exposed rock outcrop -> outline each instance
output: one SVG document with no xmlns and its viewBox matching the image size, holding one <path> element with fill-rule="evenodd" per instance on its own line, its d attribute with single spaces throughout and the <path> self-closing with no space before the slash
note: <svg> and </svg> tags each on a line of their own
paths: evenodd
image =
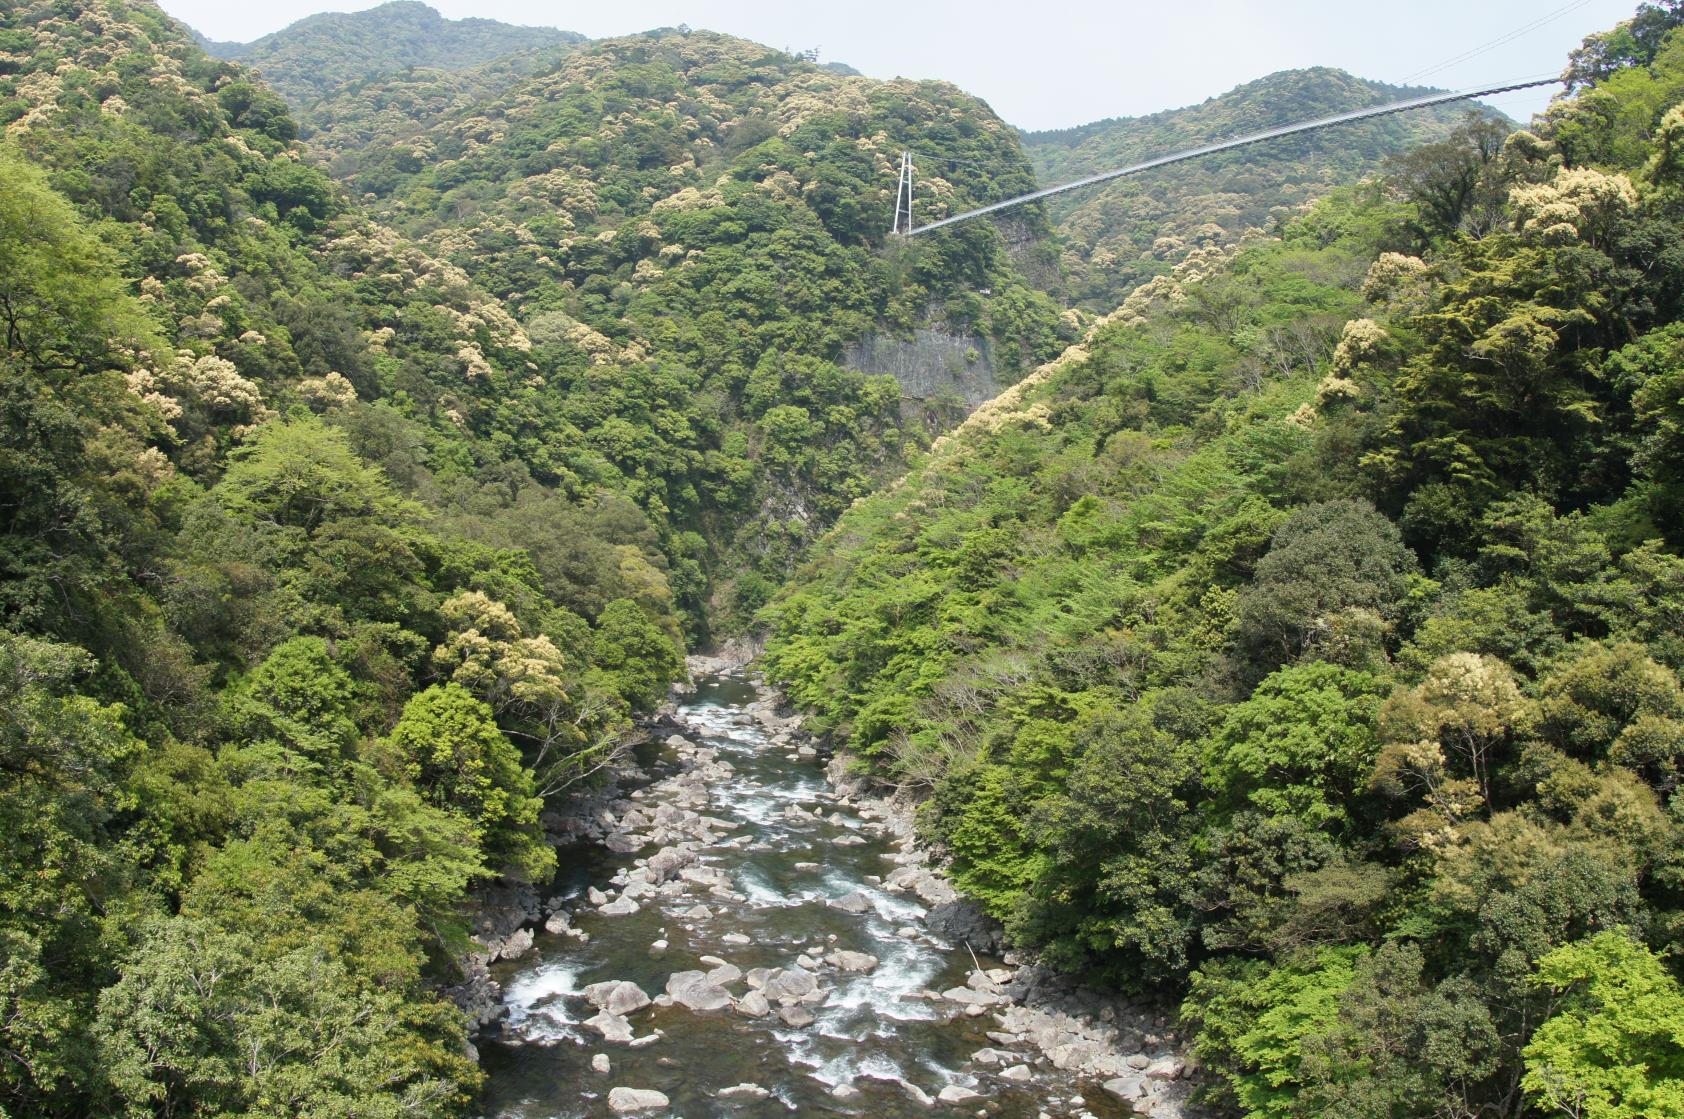
<svg viewBox="0 0 1684 1119">
<path fill-rule="evenodd" d="M 923 402 L 948 397 L 962 401 L 968 412 L 998 394 L 1000 389 L 990 340 L 965 332 L 919 327 L 909 341 L 880 333 L 870 333 L 848 347 L 843 358 L 846 366 L 866 374 L 894 376 L 901 386 L 903 395 Z"/>
</svg>

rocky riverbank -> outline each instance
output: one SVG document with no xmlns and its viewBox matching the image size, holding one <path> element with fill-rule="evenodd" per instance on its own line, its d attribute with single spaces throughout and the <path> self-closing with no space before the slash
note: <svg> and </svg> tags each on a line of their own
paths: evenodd
<svg viewBox="0 0 1684 1119">
<path fill-rule="evenodd" d="M 616 867 L 607 878 L 543 902 L 524 894 L 508 910 L 526 918 L 511 930 L 493 923 L 481 931 L 488 973 L 531 952 L 536 927 L 544 962 L 508 981 L 509 993 L 484 1020 L 490 1036 L 516 1046 L 578 1045 L 604 1087 L 583 1086 L 580 1115 L 645 1111 L 672 1105 L 661 1082 L 701 1037 L 736 1036 L 744 1046 L 774 1043 L 789 1066 L 780 1072 L 757 1060 L 742 1081 L 708 1087 L 707 1098 L 740 1106 L 774 1096 L 803 1114 L 813 1091 L 828 1099 L 825 1111 L 880 1115 L 947 1105 L 980 1115 L 1108 1117 L 1134 1114 L 1173 1119 L 1186 1113 L 1189 1068 L 1161 1009 L 1083 989 L 1012 953 L 999 958 L 999 927 L 961 899 L 914 837 L 910 802 L 849 773 L 844 758 L 828 758 L 757 680 L 751 697 L 728 709 L 681 710 L 665 740 L 661 776 L 636 787 L 615 786 L 555 830 L 600 845 Z M 578 984 L 569 956 L 623 961 L 592 983 Z M 882 1056 L 866 1051 L 885 1039 L 939 1052 L 942 1063 L 889 1049 Z M 747 771 L 770 765 L 811 775 L 790 786 Z M 723 669 L 741 674 L 743 659 L 691 662 L 696 677 Z M 772 888 L 784 873 L 818 888 Z"/>
<path fill-rule="evenodd" d="M 1187 1102 L 1197 1063 L 1184 1049 L 1169 1008 L 1089 988 L 1042 965 L 1027 954 L 1006 949 L 1002 927 L 973 902 L 960 896 L 918 838 L 912 819 L 917 800 L 862 775 L 846 753 L 837 752 L 825 764 L 825 775 L 841 802 L 882 823 L 895 835 L 900 866 L 883 880 L 884 889 L 912 893 L 928 906 L 923 919 L 931 930 L 982 953 L 1002 953 L 1007 967 L 972 974 L 967 991 L 950 991 L 942 995 L 965 1006 L 968 1014 L 991 1014 L 1000 1028 L 988 1034 L 1001 1048 L 978 1051 L 974 1056 L 979 1062 L 1006 1066 L 1025 1051 L 1038 1053 L 1036 1061 L 1103 1081 L 1105 1090 L 1140 1115 L 1166 1119 L 1195 1114 Z M 773 693 L 747 705 L 747 710 L 779 740 L 801 752 L 818 752 L 800 722 Z"/>
<path fill-rule="evenodd" d="M 459 961 L 462 978 L 445 992 L 469 1017 L 471 1039 L 497 1027 L 508 1014 L 501 986 L 492 978 L 492 967 L 500 961 L 518 960 L 531 953 L 540 931 L 582 938 L 586 935 L 570 927 L 566 897 L 555 893 L 547 897 L 534 885 L 497 882 L 475 892 L 471 942 L 474 946 Z M 626 788 L 647 780 L 647 775 L 629 750 L 610 768 L 601 784 L 570 797 L 565 809 L 552 808 L 541 818 L 550 842 L 560 850 L 584 843 L 604 843 L 617 826 L 613 806 L 621 802 Z M 644 733 L 654 735 L 677 728 L 672 704 L 645 722 Z"/>
</svg>

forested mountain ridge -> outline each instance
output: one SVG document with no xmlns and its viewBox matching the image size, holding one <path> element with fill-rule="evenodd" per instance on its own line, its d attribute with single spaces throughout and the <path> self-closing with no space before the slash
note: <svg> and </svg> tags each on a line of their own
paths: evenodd
<svg viewBox="0 0 1684 1119">
<path fill-rule="evenodd" d="M 1446 106 L 1341 127 L 1329 133 L 1280 140 L 1119 181 L 1048 202 L 1050 217 L 1064 245 L 1064 264 L 1078 298 L 1102 311 L 1109 310 L 1137 283 L 1167 270 L 1196 250 L 1231 244 L 1248 229 L 1262 229 L 1336 187 L 1378 170 L 1387 158 L 1443 137 L 1469 111 L 1463 106 Z M 1057 184 L 1215 140 L 1434 92 L 1361 79 L 1336 69 L 1319 67 L 1274 73 L 1196 105 L 1136 118 L 1109 119 L 1073 128 L 1024 134 L 1024 146 L 1043 185 Z"/>
<path fill-rule="evenodd" d="M 200 42 L 210 54 L 251 67 L 295 108 L 306 113 L 317 102 L 355 84 L 415 69 L 450 71 L 472 70 L 511 55 L 569 46 L 585 41 L 582 35 L 549 27 L 524 27 L 481 18 L 446 19 L 421 0 L 394 0 L 353 13 L 321 13 L 248 43 Z"/>
<path fill-rule="evenodd" d="M 71 18 L 46 7 L 10 11 L 7 30 L 22 63 L 5 76 L 8 144 L 47 170 L 50 184 L 80 208 L 161 330 L 164 345 L 230 366 L 250 386 L 226 389 L 216 411 L 199 415 L 181 398 L 161 405 L 180 445 L 171 452 L 189 473 L 214 478 L 226 453 L 255 422 L 300 405 L 324 414 L 346 404 L 358 447 L 406 491 L 432 505 L 483 513 L 491 503 L 510 502 L 531 490 L 530 467 L 509 444 L 485 440 L 473 421 L 518 380 L 541 380 L 531 339 L 514 319 L 463 273 L 368 219 L 305 161 L 284 104 L 235 66 L 209 59 L 186 42 L 181 29 L 151 6 L 87 3 Z M 167 349 L 130 380 L 139 395 L 164 401 L 195 391 L 170 365 Z M 578 474 L 606 478 L 613 468 L 580 446 L 570 450 Z M 605 492 L 604 486 L 580 484 L 567 494 L 575 499 Z M 659 566 L 645 526 L 629 529 Z"/>
<path fill-rule="evenodd" d="M 906 145 L 952 159 L 954 170 L 921 181 L 921 213 L 935 213 L 1030 188 L 1034 178 L 1012 132 L 979 102 L 943 82 L 873 81 L 713 32 L 672 30 L 589 44 L 560 63 L 414 137 L 334 164 L 351 191 L 373 195 L 376 212 L 462 269 L 506 303 L 542 347 L 566 358 L 571 370 L 548 374 L 541 405 L 511 399 L 504 424 L 516 440 L 554 445 L 547 429 L 558 418 L 574 422 L 617 463 L 657 520 L 694 534 L 690 558 L 709 565 L 729 592 L 714 606 L 728 617 L 746 617 L 803 546 L 849 502 L 900 470 L 902 448 L 926 439 L 923 410 L 903 405 L 893 379 L 863 376 L 843 366 L 846 346 L 871 332 L 904 333 L 927 323 L 987 339 L 996 366 L 1008 380 L 1055 353 L 1074 334 L 1055 302 L 1023 280 L 1018 264 L 1046 264 L 1045 227 L 1034 210 L 1016 219 L 1011 243 L 987 223 L 885 253 L 899 150 Z"/>
<path fill-rule="evenodd" d="M 680 626 L 660 536 L 601 461 L 576 442 L 567 452 L 595 481 L 540 487 L 517 449 L 475 429 L 484 405 L 541 376 L 541 347 L 465 274 L 365 218 L 301 154 L 285 104 L 236 66 L 210 58 L 152 4 L 61 0 L 0 10 L 0 495 L 0 1059 L 0 1108 L 10 1115 L 217 1114 L 463 1114 L 478 1085 L 461 1012 L 440 997 L 466 945 L 469 890 L 489 880 L 548 882 L 556 861 L 538 820 L 544 797 L 583 778 L 680 674 Z"/>
<path fill-rule="evenodd" d="M 354 158 L 371 144 L 391 145 L 423 131 L 446 116 L 502 92 L 524 76 L 551 68 L 585 38 L 552 28 L 515 26 L 484 19 L 449 20 L 417 0 L 395 0 L 356 13 L 329 13 L 308 17 L 249 44 L 217 43 L 199 40 L 211 54 L 250 66 L 289 103 L 311 156 L 331 164 L 339 157 Z"/>
<path fill-rule="evenodd" d="M 324 163 L 331 175 L 340 176 L 360 164 L 364 153 L 372 147 L 386 148 L 421 135 L 440 121 L 459 114 L 478 103 L 496 97 L 523 77 L 549 69 L 577 47 L 567 43 L 504 54 L 472 67 L 447 69 L 418 67 L 359 76 L 327 91 L 291 102 L 309 157 Z"/>
<path fill-rule="evenodd" d="M 1574 61 L 1576 93 L 1505 143 L 1480 121 L 1412 155 L 1389 179 L 1338 191 L 1268 236 L 1187 262 L 1138 289 L 1087 341 L 966 421 L 898 485 L 855 505 L 768 608 L 767 670 L 874 774 L 927 791 L 921 826 L 947 851 L 958 883 L 1051 961 L 1138 990 L 1179 993 L 1215 1110 L 1257 1119 L 1300 1116 L 1571 1116 L 1618 1119 L 1684 1114 L 1680 769 L 1684 750 L 1679 404 L 1684 361 L 1684 8 L 1669 2 L 1587 45 Z"/>
</svg>

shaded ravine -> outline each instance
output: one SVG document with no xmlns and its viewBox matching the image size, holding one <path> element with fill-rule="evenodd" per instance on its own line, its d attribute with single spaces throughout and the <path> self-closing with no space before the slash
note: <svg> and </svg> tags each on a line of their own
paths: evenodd
<svg viewBox="0 0 1684 1119">
<path fill-rule="evenodd" d="M 882 882 L 911 857 L 883 824 L 837 795 L 808 751 L 777 743 L 744 708 L 759 693 L 745 678 L 708 678 L 677 715 L 689 744 L 672 740 L 646 761 L 654 781 L 631 793 L 631 805 L 653 832 L 685 813 L 711 842 L 694 842 L 696 861 L 665 872 L 662 886 L 648 885 L 641 863 L 661 848 L 656 842 L 620 855 L 592 845 L 562 852 L 577 870 L 559 901 L 574 931 L 539 934 L 533 955 L 494 968 L 509 1012 L 500 1031 L 479 1043 L 488 1082 L 483 1114 L 500 1119 L 605 1116 L 615 1086 L 663 1093 L 671 1104 L 647 1113 L 700 1116 L 872 1115 L 983 1114 L 1005 1117 L 1052 1115 L 1111 1117 L 1134 1113 L 1088 1077 L 1060 1071 L 1031 1053 L 992 1048 L 1010 1041 L 989 1009 L 1005 1004 L 967 946 L 950 943 L 925 929 L 919 899 Z M 607 1041 L 584 989 L 608 981 L 630 981 L 656 1000 L 624 1015 L 634 1041 Z M 662 995 L 675 972 L 711 971 L 733 1000 L 717 1009 L 691 1010 Z M 764 968 L 811 976 L 830 993 L 762 1004 L 750 994 L 761 985 L 775 995 L 784 985 L 753 970 Z M 617 886 L 637 907 L 627 915 L 599 912 Z M 975 1008 L 936 993 L 968 986 L 981 995 Z"/>
</svg>

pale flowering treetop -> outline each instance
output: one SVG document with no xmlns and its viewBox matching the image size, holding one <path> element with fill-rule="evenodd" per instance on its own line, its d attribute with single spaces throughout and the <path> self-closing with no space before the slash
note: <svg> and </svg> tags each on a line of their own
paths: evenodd
<svg viewBox="0 0 1684 1119">
<path fill-rule="evenodd" d="M 1561 169 L 1549 183 L 1517 185 L 1510 193 L 1510 203 L 1514 211 L 1516 228 L 1524 236 L 1548 244 L 1560 244 L 1580 240 L 1595 244 L 1604 244 L 1615 220 L 1633 213 L 1638 203 L 1637 190 L 1625 174 L 1608 174 L 1592 168 Z"/>
</svg>

